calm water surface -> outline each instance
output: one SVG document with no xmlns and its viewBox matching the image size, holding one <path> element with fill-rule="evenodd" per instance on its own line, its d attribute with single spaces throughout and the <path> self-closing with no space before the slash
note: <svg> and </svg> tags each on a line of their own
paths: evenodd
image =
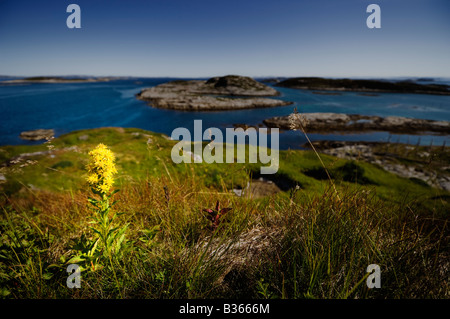
<svg viewBox="0 0 450 319">
<path fill-rule="evenodd" d="M 450 121 L 450 96 L 384 93 L 373 96 L 366 96 L 353 92 L 348 92 L 337 95 L 320 95 L 304 90 L 277 88 L 282 94 L 281 99 L 293 101 L 293 105 L 274 108 L 212 112 L 186 112 L 151 108 L 144 102 L 136 99 L 135 95 L 145 88 L 169 81 L 169 78 L 134 78 L 108 82 L 49 84 L 42 83 L 24 84 L 0 84 L 0 145 L 42 143 L 21 140 L 18 135 L 23 131 L 41 128 L 53 128 L 57 136 L 75 130 L 109 126 L 124 127 L 134 127 L 164 133 L 170 136 L 173 130 L 178 127 L 185 127 L 193 132 L 193 121 L 200 118 L 203 122 L 203 130 L 213 126 L 224 129 L 238 123 L 258 125 L 266 118 L 290 114 L 295 106 L 301 112 L 318 112 L 353 113 L 383 116 L 393 115 L 426 119 Z M 420 136 L 408 135 L 393 135 L 383 132 L 361 134 L 309 134 L 312 140 L 326 139 L 330 140 L 375 141 L 390 141 L 416 144 Z M 281 149 L 298 148 L 307 141 L 300 132 L 283 132 L 280 136 L 280 145 Z M 420 140 L 421 144 L 441 145 L 444 141 L 450 146 L 449 136 L 421 135 Z"/>
</svg>

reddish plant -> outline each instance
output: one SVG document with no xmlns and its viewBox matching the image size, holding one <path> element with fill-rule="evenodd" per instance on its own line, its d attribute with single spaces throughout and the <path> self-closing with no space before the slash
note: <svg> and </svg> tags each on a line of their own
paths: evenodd
<svg viewBox="0 0 450 319">
<path fill-rule="evenodd" d="M 208 213 L 207 217 L 211 222 L 210 230 L 216 230 L 222 220 L 219 219 L 233 208 L 224 208 L 220 209 L 220 204 L 217 200 L 215 209 L 203 209 L 204 212 Z"/>
</svg>

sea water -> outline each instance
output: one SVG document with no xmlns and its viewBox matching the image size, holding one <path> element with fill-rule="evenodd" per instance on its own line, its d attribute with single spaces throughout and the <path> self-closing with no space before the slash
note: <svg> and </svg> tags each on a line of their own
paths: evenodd
<svg viewBox="0 0 450 319">
<path fill-rule="evenodd" d="M 235 124 L 261 125 L 263 120 L 271 117 L 289 115 L 295 107 L 301 112 L 325 112 L 387 116 L 391 115 L 425 119 L 450 121 L 450 96 L 415 94 L 383 93 L 368 95 L 358 92 L 336 92 L 338 95 L 325 95 L 310 91 L 275 87 L 282 95 L 274 98 L 295 102 L 294 104 L 282 107 L 226 111 L 191 112 L 151 108 L 146 102 L 138 100 L 135 95 L 143 89 L 172 80 L 168 78 L 132 78 L 112 80 L 108 82 L 74 83 L 42 83 L 8 84 L 1 81 L 6 79 L 0 78 L 0 141 L 0 145 L 32 144 L 43 142 L 26 141 L 19 138 L 20 132 L 42 128 L 54 129 L 56 136 L 76 130 L 103 127 L 134 127 L 170 135 L 175 128 L 182 127 L 193 130 L 194 120 L 202 120 L 205 127 L 216 127 L 222 130 Z M 423 135 L 392 134 L 385 132 L 367 132 L 346 134 L 307 134 L 311 140 L 369 141 L 386 141 L 416 144 L 450 145 L 449 136 L 422 134 Z M 280 134 L 280 149 L 301 148 L 306 139 L 301 132 L 285 131 Z"/>
</svg>

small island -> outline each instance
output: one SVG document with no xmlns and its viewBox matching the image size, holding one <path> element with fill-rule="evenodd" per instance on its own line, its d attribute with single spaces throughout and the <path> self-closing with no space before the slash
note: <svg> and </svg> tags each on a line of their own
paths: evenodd
<svg viewBox="0 0 450 319">
<path fill-rule="evenodd" d="M 450 134 L 450 122 L 446 121 L 439 121 L 392 116 L 383 117 L 354 114 L 328 113 L 301 113 L 302 118 L 306 121 L 306 130 L 309 132 L 319 133 L 328 132 L 357 132 L 380 131 L 385 131 L 395 133 L 420 134 L 424 132 L 431 132 L 437 134 Z M 300 129 L 297 122 L 292 123 L 290 116 L 281 116 L 267 119 L 262 122 L 267 126 L 286 130 L 295 129 Z"/>
<path fill-rule="evenodd" d="M 192 80 L 188 81 L 180 80 L 176 80 L 143 90 L 137 95 L 137 99 L 147 101 L 152 107 L 179 110 L 196 111 L 233 110 L 240 109 L 259 108 L 283 106 L 293 104 L 291 102 L 270 98 L 268 97 L 281 95 L 274 89 L 249 77 L 230 75 L 227 76 L 210 78 L 209 80 Z"/>
<path fill-rule="evenodd" d="M 450 95 L 450 86 L 441 84 L 421 84 L 411 81 L 390 81 L 374 80 L 352 79 L 332 79 L 317 77 L 298 77 L 296 78 L 290 78 L 276 84 L 275 86 L 297 89 L 329 91 L 343 91 L 366 92 L 402 93 L 426 94 L 445 95 Z"/>
</svg>

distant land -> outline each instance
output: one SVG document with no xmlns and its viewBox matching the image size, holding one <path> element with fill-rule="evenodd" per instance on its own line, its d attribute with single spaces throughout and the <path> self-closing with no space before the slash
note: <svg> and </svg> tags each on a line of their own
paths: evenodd
<svg viewBox="0 0 450 319">
<path fill-rule="evenodd" d="M 13 83 L 11 84 L 18 83 L 73 83 L 96 82 L 105 82 L 113 80 L 119 79 L 119 77 L 65 77 L 43 76 L 38 76 L 34 77 L 29 77 L 18 79 L 2 81 L 1 83 Z"/>
<path fill-rule="evenodd" d="M 450 86 L 442 84 L 419 84 L 410 80 L 396 81 L 376 80 L 354 79 L 332 79 L 317 77 L 298 77 L 296 78 L 289 78 L 275 84 L 275 86 L 296 89 L 314 90 L 335 91 L 375 92 L 394 93 L 434 94 L 439 95 L 450 95 Z M 432 79 L 422 79 L 422 81 L 432 81 Z"/>
<path fill-rule="evenodd" d="M 267 94 L 261 92 L 271 89 L 271 87 L 262 88 L 260 85 L 268 84 L 275 87 L 281 87 L 316 91 L 315 94 L 332 95 L 340 95 L 336 92 L 343 92 L 347 91 L 360 92 L 367 94 L 380 93 L 410 93 L 419 94 L 450 95 L 450 86 L 445 84 L 431 83 L 437 80 L 430 77 L 407 78 L 394 80 L 384 79 L 362 79 L 340 78 L 308 77 L 276 77 L 254 78 L 242 76 L 235 76 L 234 81 L 229 75 L 220 77 L 214 77 L 208 80 L 221 79 L 215 86 L 216 92 L 209 92 L 212 94 L 226 95 L 226 91 L 231 88 L 229 96 L 236 95 L 246 96 L 279 95 L 278 91 L 275 95 L 270 92 Z M 115 80 L 137 78 L 145 78 L 147 77 L 124 76 L 100 76 L 78 75 L 56 76 L 40 76 L 24 77 L 4 75 L 0 75 L 2 79 L 1 84 L 44 83 L 73 83 L 106 82 Z M 177 80 L 177 77 L 169 77 L 175 80 L 172 84 L 182 80 Z M 238 89 L 241 85 L 241 94 L 234 90 Z M 144 95 L 139 98 L 146 99 Z M 248 89 L 252 90 L 252 92 L 245 91 Z M 198 90 L 197 86 L 194 90 Z M 328 91 L 336 91 L 334 93 Z M 200 92 L 203 94 L 207 92 Z M 205 86 L 205 88 L 211 90 Z"/>
</svg>

